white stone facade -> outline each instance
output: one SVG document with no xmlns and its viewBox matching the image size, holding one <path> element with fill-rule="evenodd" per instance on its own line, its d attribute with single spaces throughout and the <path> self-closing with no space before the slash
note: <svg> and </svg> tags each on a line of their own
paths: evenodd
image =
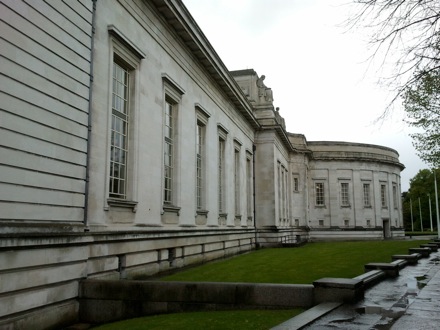
<svg viewBox="0 0 440 330">
<path fill-rule="evenodd" d="M 138 278 L 251 250 L 257 246 L 276 245 L 297 240 L 358 239 L 403 236 L 400 197 L 400 172 L 403 168 L 396 151 L 385 147 L 341 142 L 309 142 L 303 135 L 288 133 L 283 119 L 273 104 L 273 93 L 254 70 L 228 71 L 180 0 L 111 0 L 31 1 L 3 0 L 0 4 L 1 29 L 0 124 L 0 326 L 19 329 L 60 327 L 78 320 L 78 282 L 85 278 Z M 321 189 L 317 198 L 317 182 Z"/>
</svg>

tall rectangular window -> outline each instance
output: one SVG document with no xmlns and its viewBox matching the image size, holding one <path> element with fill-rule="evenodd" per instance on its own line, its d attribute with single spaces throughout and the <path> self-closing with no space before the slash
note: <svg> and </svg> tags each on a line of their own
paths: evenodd
<svg viewBox="0 0 440 330">
<path fill-rule="evenodd" d="M 240 215 L 240 152 L 238 149 L 234 149 L 234 181 L 235 193 L 234 191 L 235 197 L 235 213 L 236 215 Z"/>
<path fill-rule="evenodd" d="M 110 163 L 110 172 L 109 197 L 114 198 L 123 199 L 127 199 L 127 174 L 128 148 L 129 118 L 129 72 L 127 68 L 114 61 L 113 66 L 112 89 L 112 109 L 111 122 Z"/>
<path fill-rule="evenodd" d="M 318 206 L 323 206 L 325 205 L 324 200 L 324 183 L 322 182 L 316 182 L 315 185 L 315 205 Z"/>
<path fill-rule="evenodd" d="M 288 196 L 288 182 L 287 184 L 288 173 L 287 169 L 283 166 L 281 166 L 282 176 L 282 190 L 283 210 L 283 217 L 285 221 L 286 222 L 288 218 Z"/>
<path fill-rule="evenodd" d="M 219 136 L 218 149 L 218 205 L 219 213 L 224 213 L 225 211 L 225 202 L 224 198 L 225 192 L 225 140 L 220 137 Z"/>
<path fill-rule="evenodd" d="M 172 204 L 173 200 L 173 191 L 174 169 L 174 122 L 175 110 L 172 104 L 166 101 L 165 108 L 164 136 L 164 203 L 168 204 Z"/>
<path fill-rule="evenodd" d="M 248 218 L 252 216 L 252 202 L 253 198 L 252 193 L 252 170 L 251 155 L 249 155 L 249 156 L 246 160 L 246 171 L 247 185 L 246 183 L 247 189 L 247 214 Z"/>
<path fill-rule="evenodd" d="M 111 100 L 109 106 L 108 127 L 108 136 L 106 174 L 106 203 L 103 208 L 107 211 L 110 207 L 117 206 L 131 208 L 135 212 L 137 203 L 137 191 L 135 181 L 137 177 L 137 153 L 132 151 L 137 150 L 139 138 L 139 132 L 134 124 L 138 120 L 139 110 L 138 103 L 134 101 L 139 92 L 138 76 L 141 61 L 145 58 L 145 54 L 133 43 L 120 33 L 112 24 L 108 29 L 110 50 L 109 69 L 108 76 Z"/>
<path fill-rule="evenodd" d="M 393 190 L 393 205 L 396 210 L 398 207 L 398 203 L 397 186 L 395 185 L 394 184 L 392 188 Z"/>
<path fill-rule="evenodd" d="M 162 72 L 164 109 L 163 112 L 163 174 L 162 180 L 163 184 L 162 190 L 163 206 L 164 213 L 173 213 L 179 216 L 181 198 L 180 196 L 181 188 L 179 179 L 181 168 L 179 144 L 179 105 L 185 92 L 168 74 Z M 173 221 L 177 221 L 176 217 Z"/>
<path fill-rule="evenodd" d="M 197 122 L 196 131 L 196 206 L 198 210 L 203 209 L 204 189 L 204 158 L 205 150 L 204 152 L 205 144 L 205 133 L 204 131 L 206 127 L 199 122 Z"/>
<path fill-rule="evenodd" d="M 368 183 L 364 183 L 363 186 L 363 201 L 364 207 L 371 207 L 371 203 L 370 188 L 370 184 Z"/>
<path fill-rule="evenodd" d="M 299 190 L 299 178 L 297 177 L 293 177 L 293 190 L 294 192 L 298 192 Z"/>
<path fill-rule="evenodd" d="M 282 197 L 281 178 L 281 164 L 279 161 L 277 164 L 277 178 L 278 196 L 278 213 L 279 219 L 281 222 L 282 216 Z"/>
<path fill-rule="evenodd" d="M 341 206 L 350 206 L 349 191 L 349 184 L 345 182 L 342 182 L 341 185 Z"/>
<path fill-rule="evenodd" d="M 381 204 L 383 208 L 386 208 L 387 206 L 386 188 L 386 185 L 382 184 L 381 187 Z"/>
</svg>

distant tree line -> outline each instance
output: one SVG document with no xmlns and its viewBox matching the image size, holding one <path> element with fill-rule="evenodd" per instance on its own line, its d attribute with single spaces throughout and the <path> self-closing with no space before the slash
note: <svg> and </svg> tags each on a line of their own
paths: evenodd
<svg viewBox="0 0 440 330">
<path fill-rule="evenodd" d="M 434 186 L 434 171 L 427 169 L 421 169 L 410 181 L 410 187 L 408 192 L 403 192 L 402 196 L 403 200 L 402 207 L 403 205 L 403 218 L 406 231 L 412 231 L 412 223 L 413 223 L 414 231 L 422 231 L 420 230 L 431 231 L 431 214 L 434 231 L 438 230 L 437 229 L 436 204 Z M 435 170 L 438 192 L 440 195 L 440 169 Z M 431 200 L 431 213 L 429 207 L 429 200 Z M 412 218 L 413 222 L 411 220 L 411 204 L 412 206 Z"/>
</svg>

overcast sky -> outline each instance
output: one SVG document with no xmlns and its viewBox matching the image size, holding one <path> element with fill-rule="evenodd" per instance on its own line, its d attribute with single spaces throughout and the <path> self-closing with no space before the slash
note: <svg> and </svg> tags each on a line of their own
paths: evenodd
<svg viewBox="0 0 440 330">
<path fill-rule="evenodd" d="M 403 122 L 404 114 L 401 107 L 395 107 L 392 116 L 380 123 L 374 123 L 394 95 L 377 82 L 384 69 L 368 60 L 370 53 L 367 34 L 361 29 L 347 31 L 343 23 L 353 11 L 353 7 L 345 4 L 351 0 L 182 0 L 226 66 L 229 70 L 254 69 L 259 76 L 266 75 L 265 84 L 273 90 L 275 107 L 279 107 L 289 132 L 304 134 L 308 141 L 344 141 L 377 144 L 393 148 L 400 153 L 400 161 L 407 167 L 402 173 L 402 192 L 409 189 L 409 181 L 421 168 L 429 168 L 417 156 L 409 134 L 412 130 Z"/>
</svg>

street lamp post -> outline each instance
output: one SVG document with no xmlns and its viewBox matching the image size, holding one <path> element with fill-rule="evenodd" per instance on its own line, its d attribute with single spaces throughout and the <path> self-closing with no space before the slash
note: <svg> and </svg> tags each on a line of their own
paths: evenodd
<svg viewBox="0 0 440 330">
<path fill-rule="evenodd" d="M 420 221 L 421 225 L 421 230 L 423 233 L 423 224 L 422 215 L 421 206 L 420 197 L 418 198 L 419 206 Z"/>
</svg>

